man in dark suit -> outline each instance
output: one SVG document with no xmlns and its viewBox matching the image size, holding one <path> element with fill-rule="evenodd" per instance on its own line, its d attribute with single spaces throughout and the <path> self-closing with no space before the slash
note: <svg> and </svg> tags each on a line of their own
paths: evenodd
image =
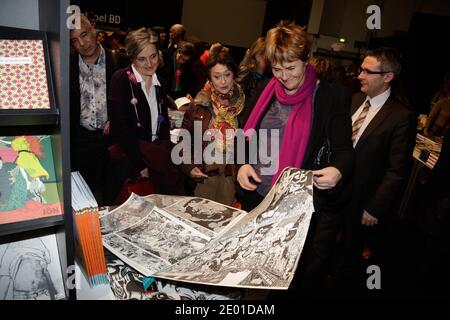
<svg viewBox="0 0 450 320">
<path fill-rule="evenodd" d="M 107 92 L 112 74 L 118 69 L 126 66 L 129 62 L 127 58 L 118 52 L 106 49 L 96 42 L 96 32 L 85 15 L 81 15 L 81 21 L 80 28 L 71 30 L 70 35 L 71 46 L 75 54 L 71 55 L 70 68 L 70 84 L 71 136 L 71 148 L 72 170 L 79 170 L 93 192 L 97 193 L 104 191 L 102 186 L 106 185 L 105 181 L 106 139 L 109 133 L 109 124 L 107 112 Z"/>
<path fill-rule="evenodd" d="M 386 233 L 389 220 L 392 216 L 392 211 L 409 174 L 412 163 L 412 153 L 415 141 L 416 125 L 416 114 L 395 98 L 391 90 L 391 84 L 401 70 L 401 66 L 398 52 L 391 48 L 380 48 L 375 50 L 368 52 L 361 65 L 359 78 L 361 85 L 361 93 L 354 94 L 352 104 L 352 138 L 355 151 L 355 169 L 352 181 L 352 200 L 345 212 L 344 237 L 344 264 L 341 275 L 347 284 L 356 282 L 361 268 L 361 257 L 365 243 L 369 245 L 375 262 L 383 274 L 387 241 Z"/>
</svg>

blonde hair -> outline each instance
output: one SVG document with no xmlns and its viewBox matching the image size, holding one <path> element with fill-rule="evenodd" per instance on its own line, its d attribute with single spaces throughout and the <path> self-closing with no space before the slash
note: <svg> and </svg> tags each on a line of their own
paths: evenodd
<svg viewBox="0 0 450 320">
<path fill-rule="evenodd" d="M 145 28 L 141 28 L 131 32 L 126 36 L 125 43 L 126 50 L 127 54 L 131 61 L 135 60 L 140 52 L 149 44 L 154 45 L 158 51 L 158 38 L 157 34 L 153 31 Z"/>
<path fill-rule="evenodd" d="M 242 66 L 245 66 L 253 70 L 257 67 L 257 62 L 256 58 L 257 54 L 265 56 L 265 38 L 263 37 L 259 37 L 250 47 L 246 55 L 246 58 Z"/>
<path fill-rule="evenodd" d="M 305 29 L 292 22 L 285 21 L 281 21 L 278 25 L 267 32 L 266 39 L 266 56 L 272 65 L 285 62 L 291 62 L 299 59 L 304 62 L 307 61 L 311 46 L 312 41 L 308 33 L 303 30 Z"/>
</svg>

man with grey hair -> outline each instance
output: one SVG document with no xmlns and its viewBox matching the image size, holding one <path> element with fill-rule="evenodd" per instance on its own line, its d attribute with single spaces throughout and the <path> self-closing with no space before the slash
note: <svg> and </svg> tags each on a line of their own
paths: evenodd
<svg viewBox="0 0 450 320">
<path fill-rule="evenodd" d="M 109 124 L 107 110 L 107 93 L 109 82 L 114 71 L 129 64 L 128 58 L 118 52 L 103 48 L 96 40 L 96 31 L 86 16 L 81 15 L 81 21 L 80 28 L 70 30 L 70 43 L 74 52 L 71 56 L 70 67 L 70 90 L 71 130 L 71 146 L 72 170 L 79 170 L 96 196 L 103 193 L 108 193 L 102 187 L 108 185 L 105 181 L 105 170 L 107 137 L 109 133 Z M 110 199 L 106 196 L 103 202 L 107 203 Z M 102 202 L 101 197 L 97 197 L 97 201 Z"/>
</svg>

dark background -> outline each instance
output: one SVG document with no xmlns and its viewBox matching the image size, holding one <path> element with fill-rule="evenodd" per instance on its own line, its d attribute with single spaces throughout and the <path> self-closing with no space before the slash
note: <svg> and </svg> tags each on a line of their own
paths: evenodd
<svg viewBox="0 0 450 320">
<path fill-rule="evenodd" d="M 403 90 L 412 107 L 419 113 L 428 113 L 429 103 L 433 95 L 437 90 L 445 75 L 450 70 L 448 54 L 446 47 L 445 35 L 450 29 L 450 13 L 442 13 L 448 15 L 436 15 L 421 13 L 417 13 L 413 16 L 408 32 L 399 33 L 389 37 L 377 38 L 376 33 L 365 42 L 358 44 L 369 49 L 381 46 L 391 46 L 399 49 L 402 55 L 403 70 L 400 77 Z M 183 0 L 158 1 L 108 0 L 91 1 L 85 0 L 78 0 L 71 3 L 79 5 L 83 13 L 87 13 L 89 17 L 106 15 L 106 21 L 97 21 L 96 28 L 109 31 L 135 29 L 143 26 L 147 27 L 162 26 L 168 32 L 171 26 L 176 23 L 181 23 L 183 4 Z M 266 11 L 261 35 L 265 35 L 265 33 L 282 19 L 294 21 L 303 26 L 307 26 L 313 0 L 267 0 Z M 231 46 L 225 43 L 230 48 L 235 60 L 239 63 L 244 56 L 246 48 Z M 110 23 L 109 19 L 110 15 L 120 16 L 120 23 Z M 217 12 L 217 4 L 211 3 L 211 12 Z M 356 53 L 354 59 L 359 63 L 360 57 Z"/>
</svg>

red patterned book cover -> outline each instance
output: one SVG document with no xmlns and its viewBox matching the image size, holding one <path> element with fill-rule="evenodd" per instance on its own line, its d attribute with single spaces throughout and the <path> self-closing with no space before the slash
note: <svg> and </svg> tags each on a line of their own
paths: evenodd
<svg viewBox="0 0 450 320">
<path fill-rule="evenodd" d="M 51 109 L 50 102 L 45 61 L 44 44 L 42 40 L 14 40 L 0 39 L 0 110 L 5 109 L 18 109 L 22 110 L 39 109 Z"/>
</svg>

